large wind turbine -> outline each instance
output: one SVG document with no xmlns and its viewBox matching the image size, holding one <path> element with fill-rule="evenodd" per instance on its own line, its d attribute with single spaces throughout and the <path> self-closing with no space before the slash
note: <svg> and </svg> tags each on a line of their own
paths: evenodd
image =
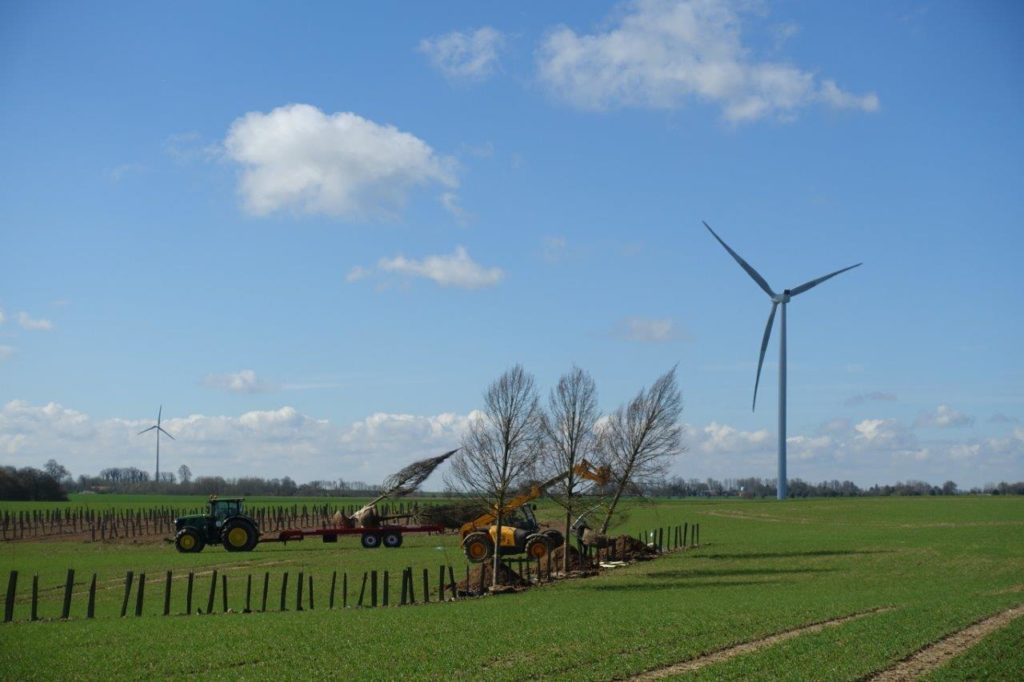
<svg viewBox="0 0 1024 682">
<path fill-rule="evenodd" d="M 715 238 L 771 299 L 772 305 L 761 344 L 752 404 L 752 412 L 755 408 L 760 375 L 777 308 L 781 305 L 781 324 L 779 350 L 778 452 L 777 498 L 781 500 L 787 498 L 786 456 L 786 307 L 791 298 L 800 294 L 835 276 L 863 264 L 858 263 L 807 282 L 792 289 L 786 289 L 780 294 L 774 292 L 763 277 L 731 248 L 704 222 L 705 226 Z"/>
<path fill-rule="evenodd" d="M 158 420 L 156 424 L 136 434 L 140 435 L 152 430 L 156 430 L 156 472 L 155 481 L 159 484 L 159 460 L 160 462 L 159 453 L 160 433 L 162 433 L 173 440 L 175 438 L 161 426 L 162 408 L 162 404 L 158 411 Z"/>
</svg>

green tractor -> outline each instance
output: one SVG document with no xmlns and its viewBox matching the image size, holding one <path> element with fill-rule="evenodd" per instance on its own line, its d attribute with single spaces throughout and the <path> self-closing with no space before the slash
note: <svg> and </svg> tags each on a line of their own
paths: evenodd
<svg viewBox="0 0 1024 682">
<path fill-rule="evenodd" d="M 258 544 L 260 535 L 256 521 L 246 514 L 243 509 L 243 498 L 220 498 L 212 495 L 209 500 L 209 512 L 205 514 L 197 514 L 175 518 L 176 535 L 175 546 L 180 553 L 198 553 L 208 544 L 221 543 L 227 551 L 235 552 L 252 550 Z"/>
</svg>

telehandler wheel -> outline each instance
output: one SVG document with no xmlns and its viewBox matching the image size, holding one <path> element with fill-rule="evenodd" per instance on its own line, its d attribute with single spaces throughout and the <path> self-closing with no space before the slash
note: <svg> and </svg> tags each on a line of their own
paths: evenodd
<svg viewBox="0 0 1024 682">
<path fill-rule="evenodd" d="M 225 525 L 222 531 L 222 543 L 225 549 L 232 552 L 251 551 L 256 545 L 258 541 L 258 534 L 255 528 L 249 521 L 242 519 L 234 519 L 228 521 Z"/>
<path fill-rule="evenodd" d="M 375 533 L 363 533 L 361 537 L 361 543 L 363 547 L 368 549 L 379 548 L 381 544 L 381 536 Z"/>
<path fill-rule="evenodd" d="M 385 548 L 397 548 L 401 546 L 403 541 L 402 533 L 395 531 L 385 533 L 382 537 L 382 541 Z"/>
<path fill-rule="evenodd" d="M 547 540 L 548 546 L 551 551 L 563 545 L 565 541 L 562 533 L 555 529 L 547 529 L 541 533 Z"/>
<path fill-rule="evenodd" d="M 470 562 L 475 563 L 480 563 L 492 557 L 494 550 L 494 545 L 489 535 L 484 532 L 473 532 L 466 536 L 463 542 L 463 548 L 465 555 Z"/>
<path fill-rule="evenodd" d="M 192 528 L 184 528 L 176 534 L 175 541 L 175 546 L 178 552 L 185 553 L 196 553 L 202 551 L 205 545 L 205 542 L 198 532 Z"/>
<path fill-rule="evenodd" d="M 542 535 L 534 535 L 527 540 L 525 547 L 525 551 L 528 557 L 533 560 L 543 559 L 548 554 L 549 549 L 547 538 Z"/>
</svg>

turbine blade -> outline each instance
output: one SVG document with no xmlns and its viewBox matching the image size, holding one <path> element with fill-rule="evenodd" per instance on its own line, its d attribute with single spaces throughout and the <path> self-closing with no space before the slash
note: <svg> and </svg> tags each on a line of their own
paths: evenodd
<svg viewBox="0 0 1024 682">
<path fill-rule="evenodd" d="M 162 411 L 162 403 L 159 407 L 158 414 L 158 420 L 157 424 L 159 425 L 161 421 Z"/>
<path fill-rule="evenodd" d="M 155 425 L 150 427 L 139 432 L 138 433 L 137 435 L 142 435 L 142 434 L 157 428 L 159 428 Z"/>
<path fill-rule="evenodd" d="M 748 274 L 769 296 L 774 297 L 775 295 L 765 279 L 750 265 L 724 242 L 710 227 L 706 222 L 702 221 L 705 226 L 716 239 Z"/>
<path fill-rule="evenodd" d="M 769 317 L 766 326 L 761 345 L 754 390 L 752 406 L 752 411 L 756 410 L 756 400 L 760 374 L 769 340 L 778 303 L 773 302 Z"/>
<path fill-rule="evenodd" d="M 161 427 L 157 427 L 160 432 L 161 432 L 173 440 L 175 440 L 175 438 L 169 433 L 164 429 Z"/>
<path fill-rule="evenodd" d="M 862 265 L 862 263 L 857 263 L 857 264 L 850 266 L 818 278 L 805 283 L 791 290 L 790 291 L 790 296 L 795 296 L 806 291 L 831 278 L 837 275 Z"/>
</svg>

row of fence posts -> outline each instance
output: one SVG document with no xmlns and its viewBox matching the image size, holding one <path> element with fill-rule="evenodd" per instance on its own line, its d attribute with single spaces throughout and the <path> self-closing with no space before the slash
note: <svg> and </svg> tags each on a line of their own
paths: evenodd
<svg viewBox="0 0 1024 682">
<path fill-rule="evenodd" d="M 390 571 L 364 571 L 355 607 L 401 606 L 431 602 L 431 577 L 429 569 L 422 568 L 420 597 L 417 601 L 416 573 L 411 566 L 402 570 L 400 600 L 394 605 L 390 592 L 391 582 Z M 229 576 L 212 569 L 204 609 L 195 572 L 191 570 L 187 576 L 183 615 L 197 613 L 213 614 L 219 602 L 221 613 L 229 613 Z M 134 616 L 143 616 L 147 582 L 146 572 L 127 571 L 124 580 L 124 590 L 120 608 L 120 617 L 128 616 L 134 603 Z M 258 609 L 254 609 L 253 600 L 253 574 L 246 575 L 243 613 L 266 612 L 271 598 L 271 573 L 264 571 Z M 341 608 L 350 607 L 349 574 L 333 571 L 330 578 L 326 607 L 333 610 L 339 600 Z M 299 570 L 295 583 L 294 610 L 315 609 L 314 577 Z M 462 597 L 456 585 L 453 566 L 438 565 L 435 602 Z M 5 597 L 3 622 L 13 622 L 19 573 L 13 569 L 9 575 Z M 75 569 L 68 569 L 64 586 L 60 619 L 70 619 L 75 580 Z M 173 573 L 167 570 L 163 582 L 162 616 L 170 616 L 172 611 Z M 87 590 L 86 619 L 95 618 L 97 574 L 93 573 Z M 30 621 L 39 620 L 39 576 L 33 574 L 30 603 Z M 281 573 L 278 611 L 288 611 L 290 572 Z M 217 600 L 218 587 L 221 596 Z"/>
<path fill-rule="evenodd" d="M 645 545 L 661 553 L 700 545 L 700 523 L 682 524 L 642 531 L 637 535 Z M 390 571 L 363 571 L 356 607 L 390 606 Z M 501 560 L 507 570 L 514 570 L 527 583 L 553 580 L 552 553 L 548 552 L 543 560 L 520 557 Z M 134 615 L 142 616 L 144 608 L 146 574 L 126 571 L 120 617 L 128 616 L 133 587 L 135 588 Z M 437 575 L 437 601 L 460 597 L 471 591 L 470 569 L 467 564 L 465 579 L 466 591 L 461 593 L 456 585 L 453 566 L 440 565 Z M 295 610 L 314 609 L 314 577 L 300 570 L 295 586 Z M 417 604 L 414 568 L 410 567 L 402 570 L 400 605 Z M 3 623 L 13 621 L 19 571 L 13 569 L 9 575 L 5 599 Z M 69 619 L 75 580 L 75 569 L 67 569 L 60 619 Z M 195 612 L 210 614 L 214 612 L 218 585 L 218 569 L 212 569 L 205 611 L 198 607 Z M 191 570 L 187 577 L 184 614 L 193 614 L 196 574 Z M 98 574 L 93 573 L 89 585 L 86 612 L 86 619 L 94 619 Z M 165 572 L 162 616 L 171 615 L 172 571 Z M 32 575 L 30 621 L 39 620 L 38 613 L 39 592 L 38 575 Z M 289 572 L 283 572 L 280 586 L 279 611 L 287 611 Z M 220 573 L 221 612 L 229 612 L 228 576 Z M 259 612 L 266 612 L 270 591 L 270 572 L 264 572 Z M 596 550 L 596 561 L 614 561 L 619 558 L 614 544 Z M 332 571 L 328 595 L 328 609 L 335 609 L 339 572 Z M 422 568 L 422 603 L 430 603 L 431 579 L 428 568 Z M 252 612 L 253 580 L 251 573 L 246 577 L 244 613 Z M 341 575 L 341 607 L 349 608 L 349 586 L 348 573 L 344 571 Z M 476 594 L 486 593 L 485 570 L 480 570 Z"/>
</svg>

